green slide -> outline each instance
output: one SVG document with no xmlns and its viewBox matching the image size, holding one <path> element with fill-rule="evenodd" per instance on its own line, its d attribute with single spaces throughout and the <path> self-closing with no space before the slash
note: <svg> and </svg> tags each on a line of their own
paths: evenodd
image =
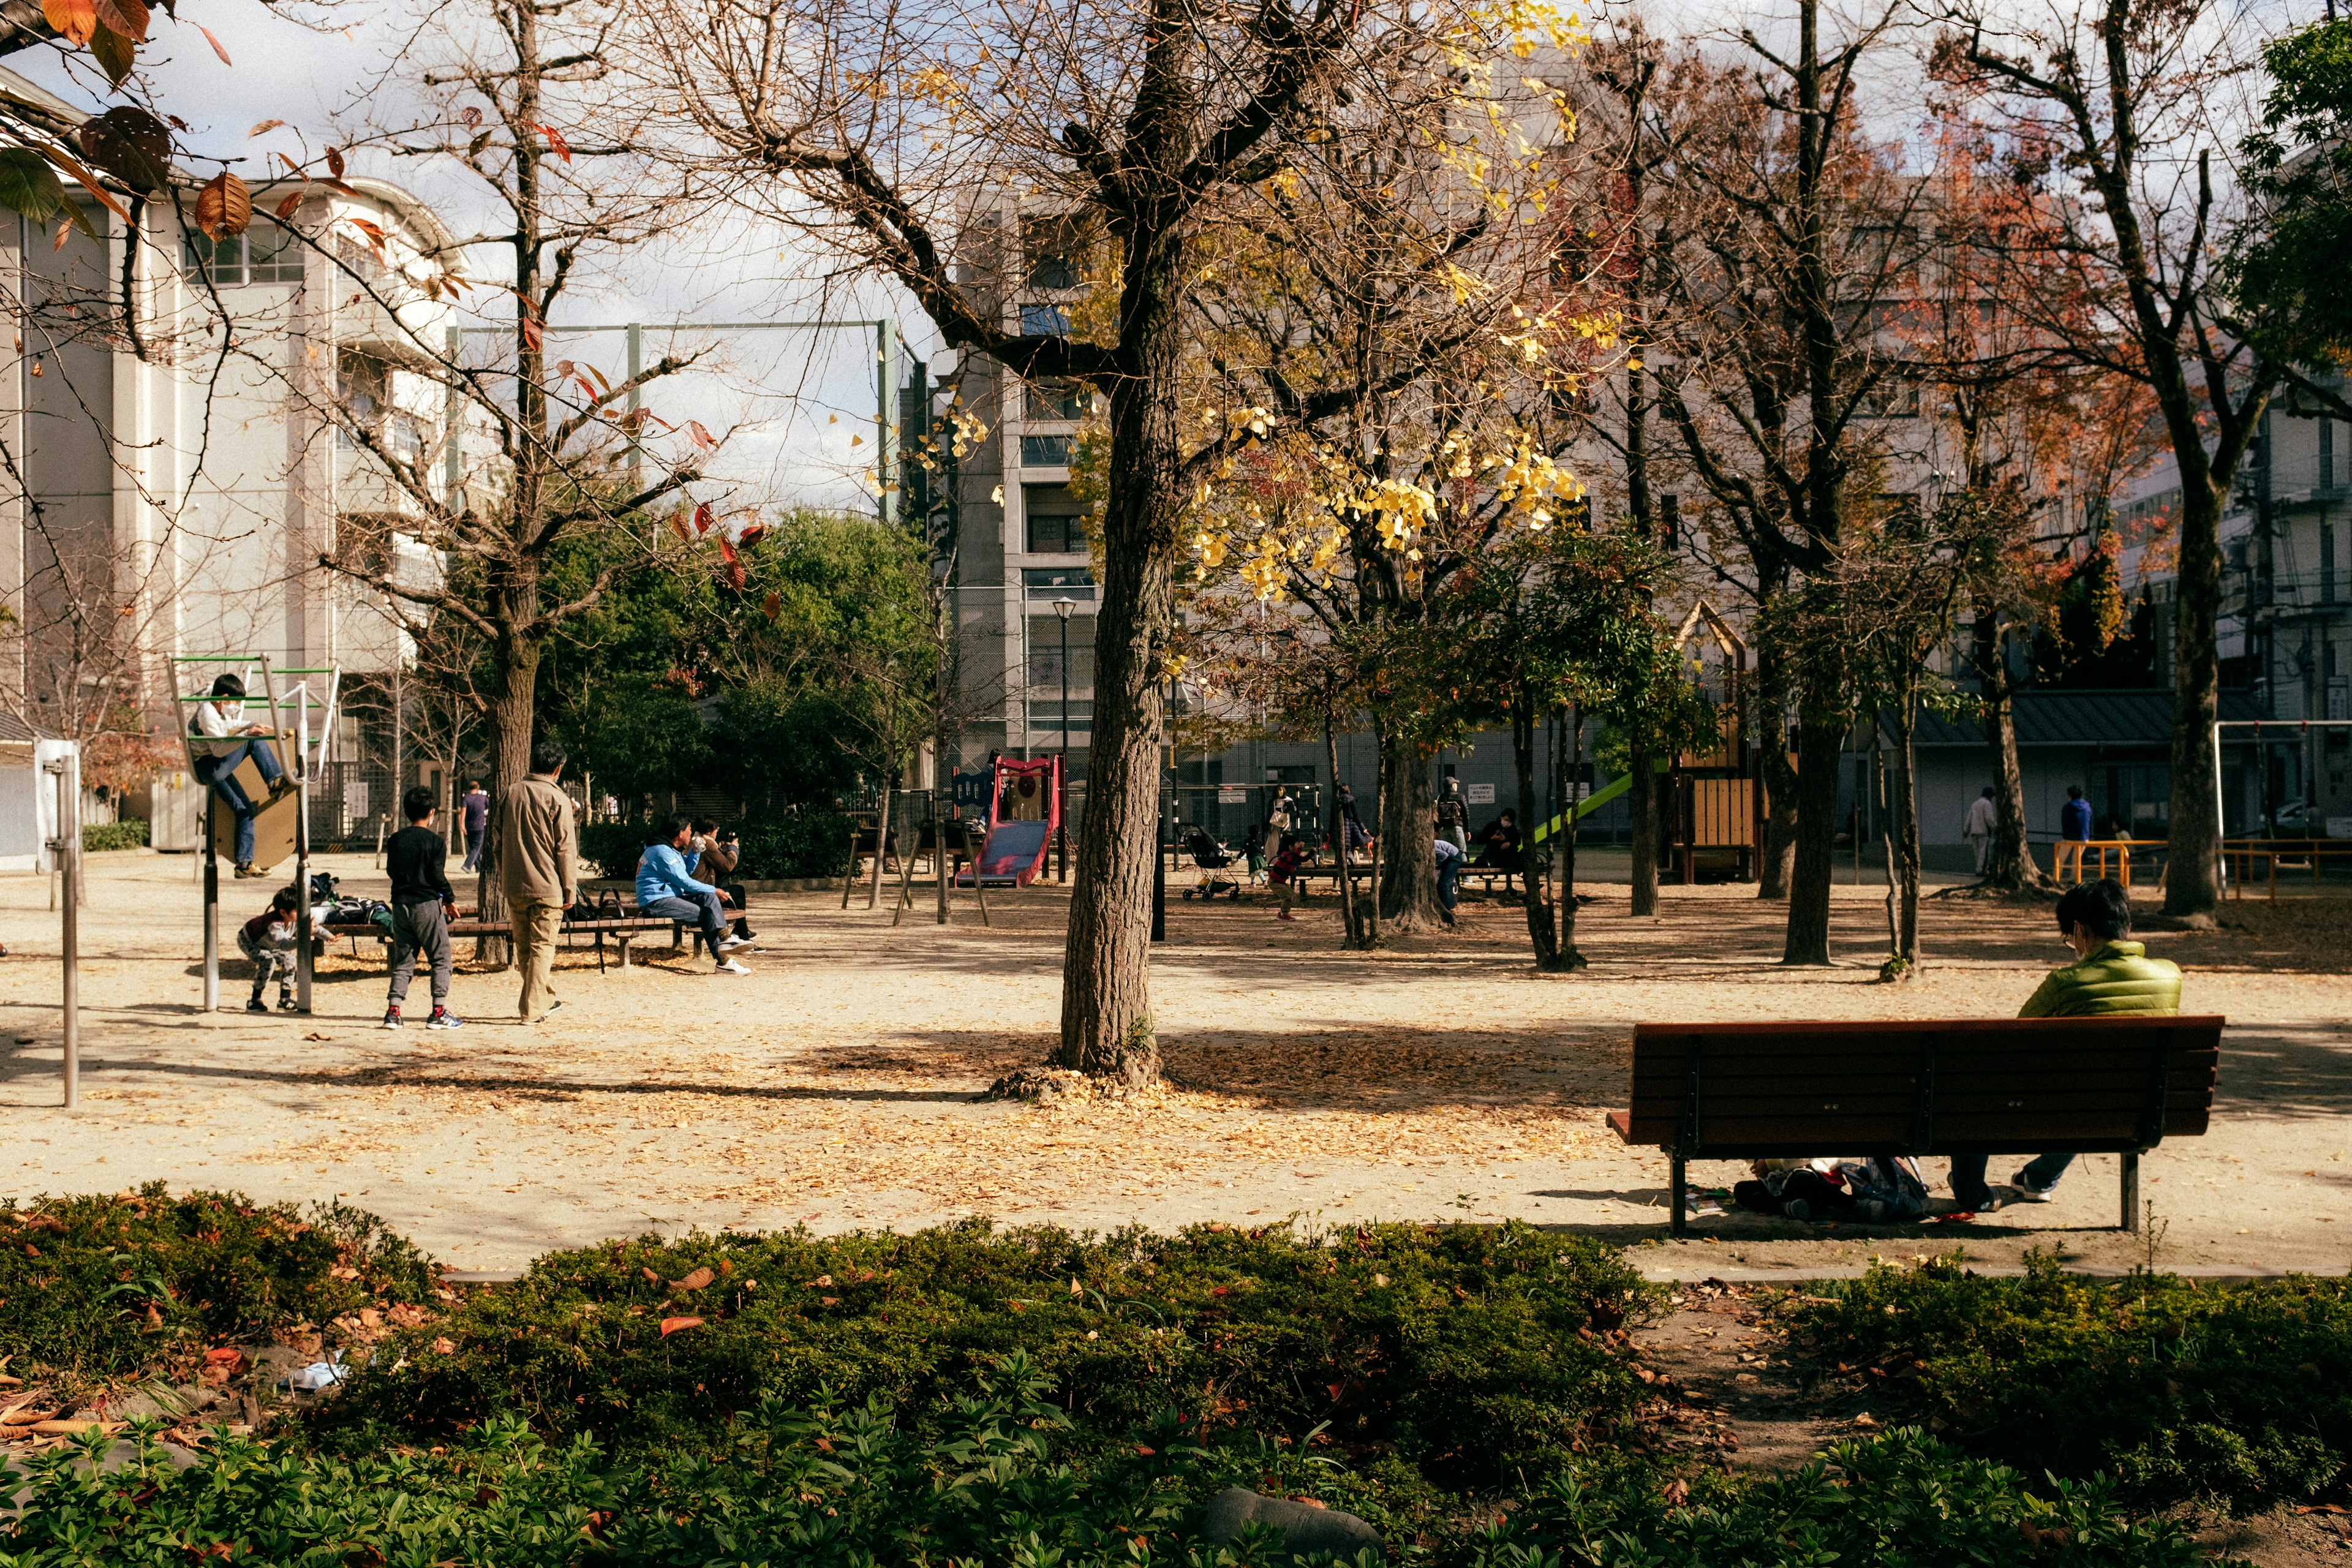
<svg viewBox="0 0 2352 1568">
<path fill-rule="evenodd" d="M 1633 773 L 1630 772 L 1591 794 L 1575 805 L 1575 816 L 1580 819 L 1629 790 Z M 1527 841 L 1530 844 L 1540 842 L 1559 826 L 1561 818 L 1557 816 L 1538 826 Z M 1661 775 L 1668 773 L 1671 765 L 1664 760 L 1654 763 L 1654 771 Z"/>
</svg>

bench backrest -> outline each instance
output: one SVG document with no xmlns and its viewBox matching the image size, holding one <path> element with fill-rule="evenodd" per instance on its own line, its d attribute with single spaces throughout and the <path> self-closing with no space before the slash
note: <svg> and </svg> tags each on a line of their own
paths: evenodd
<svg viewBox="0 0 2352 1568">
<path fill-rule="evenodd" d="M 2164 1136 L 2202 1134 L 2207 1129 L 2224 1018 L 2217 1016 L 2123 1016 L 2057 1019 L 1640 1025 L 1636 1028 L 1627 1142 L 1680 1149 L 1687 1157 L 2130 1151 L 2151 1146 Z"/>
</svg>

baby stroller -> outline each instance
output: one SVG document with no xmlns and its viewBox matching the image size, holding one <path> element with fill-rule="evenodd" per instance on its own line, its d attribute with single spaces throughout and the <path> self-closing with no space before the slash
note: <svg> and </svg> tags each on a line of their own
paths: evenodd
<svg viewBox="0 0 2352 1568">
<path fill-rule="evenodd" d="M 1212 838 L 1203 828 L 1196 826 L 1188 833 L 1184 840 L 1185 849 L 1199 868 L 1211 874 L 1198 887 L 1184 890 L 1183 897 L 1189 900 L 1196 896 L 1211 900 L 1222 891 L 1231 900 L 1238 900 L 1241 889 L 1238 882 L 1216 877 L 1213 873 L 1232 866 L 1237 856 Z"/>
</svg>

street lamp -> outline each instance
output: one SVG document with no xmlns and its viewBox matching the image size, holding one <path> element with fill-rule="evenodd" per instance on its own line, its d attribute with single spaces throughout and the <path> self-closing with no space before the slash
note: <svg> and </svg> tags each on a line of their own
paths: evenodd
<svg viewBox="0 0 2352 1568">
<path fill-rule="evenodd" d="M 1068 654 L 1068 634 L 1070 619 L 1075 607 L 1075 601 L 1064 595 L 1052 601 L 1052 606 L 1060 623 L 1061 722 L 1062 739 L 1061 749 L 1064 754 L 1066 777 L 1067 773 L 1069 684 Z"/>
<path fill-rule="evenodd" d="M 1051 601 L 1060 625 L 1060 648 L 1062 784 L 1065 818 L 1055 830 L 1062 840 L 1059 858 L 1059 871 L 1062 879 L 1066 880 L 1066 813 L 1068 781 L 1069 702 L 1068 630 L 1076 602 L 1065 595 Z"/>
</svg>

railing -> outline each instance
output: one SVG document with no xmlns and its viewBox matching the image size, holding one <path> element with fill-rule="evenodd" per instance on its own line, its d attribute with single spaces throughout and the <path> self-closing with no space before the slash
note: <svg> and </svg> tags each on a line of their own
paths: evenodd
<svg viewBox="0 0 2352 1568">
<path fill-rule="evenodd" d="M 2221 852 L 2225 863 L 2236 866 L 2238 874 L 2231 879 L 2231 897 L 2243 899 L 2245 884 L 2252 879 L 2256 860 L 2264 863 L 2268 901 L 2276 902 L 2278 874 L 2282 859 L 2288 861 L 2290 869 L 2303 868 L 2298 860 L 2307 861 L 2315 885 L 2320 880 L 2323 858 L 2352 859 L 2352 839 L 2250 839 L 2224 840 Z"/>
<path fill-rule="evenodd" d="M 2132 884 L 2132 853 L 2137 849 L 2145 857 L 2161 856 L 2168 847 L 2166 839 L 2119 838 L 2080 841 L 2060 839 L 2053 846 L 2053 877 L 2064 885 L 2071 859 L 2074 883 L 2113 875 L 2127 891 Z M 2095 855 L 2096 873 L 2086 868 Z M 2112 870 L 2109 856 L 2115 857 Z M 2067 853 L 2079 847 L 2079 854 Z"/>
</svg>

